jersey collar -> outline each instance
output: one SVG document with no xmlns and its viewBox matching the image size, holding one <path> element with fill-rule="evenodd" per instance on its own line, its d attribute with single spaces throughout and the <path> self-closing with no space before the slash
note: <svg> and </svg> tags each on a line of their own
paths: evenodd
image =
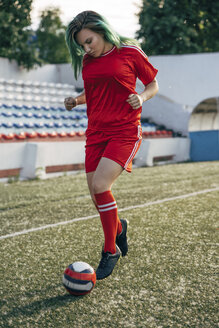
<svg viewBox="0 0 219 328">
<path fill-rule="evenodd" d="M 117 46 L 113 46 L 113 48 L 102 55 L 99 57 L 103 57 L 108 55 L 112 52 L 113 52 L 116 47 Z"/>
</svg>

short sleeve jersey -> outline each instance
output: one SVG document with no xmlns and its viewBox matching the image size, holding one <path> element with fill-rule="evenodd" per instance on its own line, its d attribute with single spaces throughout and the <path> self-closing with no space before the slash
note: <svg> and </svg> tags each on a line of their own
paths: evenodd
<svg viewBox="0 0 219 328">
<path fill-rule="evenodd" d="M 114 46 L 111 50 L 99 57 L 95 58 L 86 54 L 83 61 L 82 75 L 84 82 L 87 107 L 88 125 L 88 129 L 99 131 L 104 130 L 112 131 L 126 128 L 130 125 L 138 125 L 140 120 L 141 112 L 142 108 L 135 110 L 127 103 L 128 95 L 136 93 L 136 79 L 139 78 L 145 86 L 153 81 L 158 71 L 150 64 L 145 53 L 139 48 L 135 46 L 124 45 L 119 49 Z"/>
</svg>

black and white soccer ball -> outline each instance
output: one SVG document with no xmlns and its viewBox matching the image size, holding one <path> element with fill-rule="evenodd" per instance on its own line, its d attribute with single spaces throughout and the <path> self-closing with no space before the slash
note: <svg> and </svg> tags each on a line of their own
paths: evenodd
<svg viewBox="0 0 219 328">
<path fill-rule="evenodd" d="M 62 282 L 67 291 L 71 294 L 77 296 L 84 295 L 90 293 L 94 287 L 96 283 L 96 274 L 94 270 L 88 263 L 79 261 L 71 264 L 65 269 Z"/>
</svg>

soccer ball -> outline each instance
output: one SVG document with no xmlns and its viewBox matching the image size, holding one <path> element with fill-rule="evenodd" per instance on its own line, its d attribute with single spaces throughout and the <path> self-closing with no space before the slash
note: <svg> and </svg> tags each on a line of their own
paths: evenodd
<svg viewBox="0 0 219 328">
<path fill-rule="evenodd" d="M 94 270 L 88 263 L 84 262 L 74 262 L 67 267 L 64 272 L 63 279 L 63 284 L 67 291 L 71 294 L 77 296 L 84 295 L 90 293 L 93 288 L 94 288 L 96 281 L 96 274 Z"/>
</svg>

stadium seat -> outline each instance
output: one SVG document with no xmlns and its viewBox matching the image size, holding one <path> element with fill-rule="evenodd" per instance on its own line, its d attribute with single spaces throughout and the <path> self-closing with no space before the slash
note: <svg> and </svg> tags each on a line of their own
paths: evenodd
<svg viewBox="0 0 219 328">
<path fill-rule="evenodd" d="M 8 118 L 8 117 L 12 117 L 12 112 L 3 112 L 1 115 Z"/>
<path fill-rule="evenodd" d="M 55 114 L 51 116 L 53 117 L 52 118 L 56 120 L 61 118 L 60 115 L 56 114 Z"/>
<path fill-rule="evenodd" d="M 55 111 L 57 111 L 57 108 L 55 107 L 50 107 L 50 110 Z"/>
<path fill-rule="evenodd" d="M 21 134 L 15 134 L 15 138 L 21 140 L 27 139 L 26 138 L 26 134 L 23 132 L 19 133 Z"/>
<path fill-rule="evenodd" d="M 80 136 L 80 137 L 85 135 L 85 132 L 83 131 L 80 131 L 76 132 L 76 135 Z"/>
<path fill-rule="evenodd" d="M 48 136 L 53 138 L 58 136 L 58 133 L 55 131 L 51 131 L 53 132 L 48 133 Z"/>
<path fill-rule="evenodd" d="M 48 135 L 48 133 L 44 131 L 42 132 L 38 132 L 37 135 L 41 138 L 46 138 Z"/>
<path fill-rule="evenodd" d="M 25 82 L 24 80 L 23 85 L 29 87 L 27 86 L 32 86 L 33 84 L 33 82 L 28 80 L 26 81 Z"/>
<path fill-rule="evenodd" d="M 76 132 L 74 131 L 72 131 L 66 134 L 70 137 L 75 137 L 76 136 Z"/>
<path fill-rule="evenodd" d="M 48 82 L 42 82 L 41 84 L 40 82 L 40 87 L 43 88 L 47 88 L 48 86 Z"/>
<path fill-rule="evenodd" d="M 51 119 L 52 117 L 52 115 L 48 113 L 48 114 L 43 115 L 43 118 L 47 119 Z"/>
<path fill-rule="evenodd" d="M 37 88 L 33 88 L 31 91 L 32 93 L 36 95 L 40 94 L 40 90 Z"/>
<path fill-rule="evenodd" d="M 40 113 L 34 113 L 33 116 L 38 119 L 43 117 L 44 116 Z"/>
<path fill-rule="evenodd" d="M 80 126 L 78 123 L 74 123 L 73 122 L 72 127 L 77 128 L 81 127 Z"/>
<path fill-rule="evenodd" d="M 62 137 L 66 137 L 67 135 L 67 133 L 63 131 L 57 134 L 59 135 L 57 136 Z"/>
<path fill-rule="evenodd" d="M 13 128 L 13 124 L 10 122 L 3 122 L 2 125 L 4 127 L 7 129 L 9 129 Z"/>
<path fill-rule="evenodd" d="M 24 123 L 23 122 L 19 122 L 17 123 L 13 123 L 13 127 L 18 128 L 19 129 L 24 127 Z"/>
<path fill-rule="evenodd" d="M 59 107 L 58 110 L 64 112 L 67 110 L 63 107 Z"/>
<path fill-rule="evenodd" d="M 18 110 L 21 110 L 22 109 L 22 105 L 20 105 L 14 104 L 13 107 Z"/>
<path fill-rule="evenodd" d="M 67 115 L 61 115 L 61 118 L 65 120 L 68 120 L 69 118 L 69 116 Z"/>
<path fill-rule="evenodd" d="M 64 125 L 63 123 L 64 127 L 69 128 L 73 125 L 69 123 L 64 123 Z"/>
<path fill-rule="evenodd" d="M 60 128 L 63 127 L 63 123 L 59 122 L 55 123 L 54 124 L 56 128 Z"/>
<path fill-rule="evenodd" d="M 12 133 L 8 133 L 10 134 L 2 134 L 3 139 L 7 140 L 11 140 L 14 139 L 14 134 Z"/>
<path fill-rule="evenodd" d="M 26 134 L 27 138 L 31 138 L 32 139 L 37 137 L 37 132 L 33 131 L 31 132 L 27 132 Z"/>
<path fill-rule="evenodd" d="M 44 126 L 47 128 L 54 128 L 54 123 L 52 122 L 47 122 L 49 123 L 45 123 Z"/>
<path fill-rule="evenodd" d="M 26 113 L 25 112 L 23 116 L 27 118 L 32 118 L 33 116 L 34 115 L 30 112 Z"/>
<path fill-rule="evenodd" d="M 2 107 L 6 109 L 12 108 L 11 107 L 11 106 L 7 104 L 2 104 Z"/>
<path fill-rule="evenodd" d="M 42 106 L 41 109 L 43 109 L 45 111 L 49 111 L 50 109 L 50 107 L 48 106 Z"/>
<path fill-rule="evenodd" d="M 28 128 L 28 129 L 32 128 L 33 129 L 35 125 L 33 125 L 35 124 L 31 122 L 29 123 L 24 123 L 24 127 Z"/>
<path fill-rule="evenodd" d="M 34 123 L 35 128 L 43 128 L 44 127 L 44 123 L 40 122 L 38 123 Z"/>
<path fill-rule="evenodd" d="M 39 106 L 35 106 L 35 105 L 31 108 L 33 108 L 33 110 L 37 111 L 41 110 L 41 107 Z"/>
<path fill-rule="evenodd" d="M 33 81 L 33 83 L 32 83 L 34 87 L 39 87 L 40 86 L 40 82 L 38 81 Z"/>
<path fill-rule="evenodd" d="M 23 114 L 20 112 L 17 112 L 13 113 L 13 115 L 15 118 L 19 118 L 23 117 Z"/>
</svg>

